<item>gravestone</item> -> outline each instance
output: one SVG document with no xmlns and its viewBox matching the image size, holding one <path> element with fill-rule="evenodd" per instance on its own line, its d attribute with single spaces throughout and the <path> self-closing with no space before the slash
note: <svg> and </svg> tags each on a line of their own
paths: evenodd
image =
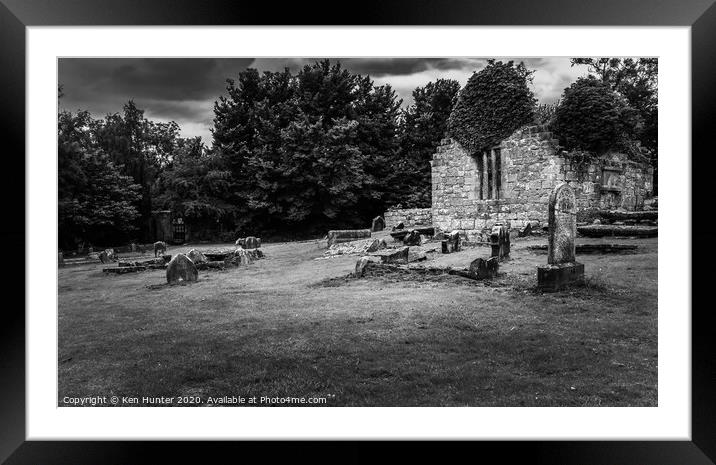
<svg viewBox="0 0 716 465">
<path fill-rule="evenodd" d="M 111 262 L 114 261 L 115 257 L 114 250 L 112 249 L 106 249 L 99 253 L 99 258 L 101 262 L 101 263 L 106 264 Z"/>
<path fill-rule="evenodd" d="M 448 234 L 447 239 L 442 240 L 442 253 L 449 253 L 458 252 L 460 249 L 460 238 L 459 231 L 455 230 Z"/>
<path fill-rule="evenodd" d="M 359 278 L 363 277 L 365 273 L 366 268 L 368 268 L 371 264 L 375 263 L 375 257 L 365 256 L 359 259 L 356 264 L 354 273 L 354 277 Z"/>
<path fill-rule="evenodd" d="M 162 241 L 158 241 L 153 244 L 155 257 L 157 257 L 166 253 L 167 248 L 167 244 Z"/>
<path fill-rule="evenodd" d="M 421 245 L 421 235 L 415 230 L 410 230 L 407 234 L 403 239 L 403 244 L 408 246 L 412 246 Z"/>
<path fill-rule="evenodd" d="M 245 249 L 256 249 L 261 247 L 261 239 L 253 236 L 248 236 L 247 238 L 246 236 L 244 243 L 242 247 Z"/>
<path fill-rule="evenodd" d="M 248 251 L 242 248 L 237 248 L 233 253 L 229 259 L 232 265 L 248 265 L 253 262 L 253 258 Z"/>
<path fill-rule="evenodd" d="M 526 237 L 531 235 L 532 233 L 532 225 L 531 223 L 527 223 L 522 230 L 519 231 L 518 237 Z"/>
<path fill-rule="evenodd" d="M 496 223 L 493 227 L 490 235 L 491 253 L 491 257 L 496 257 L 500 261 L 508 257 L 510 253 L 510 239 L 509 230 L 507 226 L 501 223 Z"/>
<path fill-rule="evenodd" d="M 385 227 L 385 223 L 384 219 L 380 216 L 378 216 L 373 219 L 372 224 L 371 230 L 372 232 L 376 232 L 383 231 Z"/>
<path fill-rule="evenodd" d="M 206 256 L 201 252 L 195 249 L 191 249 L 187 254 L 187 257 L 196 265 L 208 262 L 208 260 Z"/>
<path fill-rule="evenodd" d="M 499 261 L 498 257 L 492 257 L 488 259 L 478 258 L 470 263 L 469 272 L 470 276 L 474 279 L 489 279 L 495 277 L 497 274 L 499 266 Z"/>
<path fill-rule="evenodd" d="M 584 277 L 584 265 L 576 262 L 575 251 L 576 221 L 576 201 L 574 190 L 567 184 L 561 184 L 555 188 L 550 197 L 549 202 L 548 220 L 549 228 L 548 251 L 548 264 L 544 266 L 538 266 L 538 285 L 542 290 L 557 291 L 571 284 L 583 281 Z"/>
<path fill-rule="evenodd" d="M 167 282 L 170 284 L 174 284 L 182 282 L 194 282 L 198 280 L 198 272 L 196 267 L 192 261 L 184 254 L 176 254 L 168 264 L 166 272 Z"/>
</svg>

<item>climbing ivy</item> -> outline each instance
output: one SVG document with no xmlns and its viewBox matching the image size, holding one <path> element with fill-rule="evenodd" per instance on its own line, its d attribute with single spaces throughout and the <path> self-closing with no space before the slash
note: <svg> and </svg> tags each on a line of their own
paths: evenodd
<svg viewBox="0 0 716 465">
<path fill-rule="evenodd" d="M 509 136 L 518 128 L 533 121 L 536 100 L 527 83 L 532 79 L 533 71 L 527 70 L 523 63 L 515 64 L 511 61 L 504 63 L 500 61 L 489 60 L 486 67 L 472 75 L 461 92 L 455 107 L 450 115 L 448 123 L 448 135 L 456 140 L 464 147 L 473 152 L 479 151 L 493 146 Z"/>
</svg>

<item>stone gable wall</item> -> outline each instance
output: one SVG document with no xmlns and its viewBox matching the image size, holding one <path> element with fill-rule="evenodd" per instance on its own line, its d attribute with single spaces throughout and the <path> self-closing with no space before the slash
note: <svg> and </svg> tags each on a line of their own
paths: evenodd
<svg viewBox="0 0 716 465">
<path fill-rule="evenodd" d="M 507 222 L 511 228 L 521 228 L 530 223 L 535 227 L 547 226 L 547 203 L 551 192 L 560 183 L 567 182 L 575 189 L 578 209 L 583 211 L 600 208 L 636 210 L 643 207 L 644 199 L 651 195 L 653 171 L 649 166 L 629 161 L 624 154 L 613 153 L 587 165 L 573 163 L 566 152 L 560 150 L 553 134 L 540 125 L 519 129 L 500 144 L 501 160 L 501 193 L 499 199 L 481 200 L 479 194 L 479 175 L 477 158 L 468 152 L 457 142 L 451 139 L 443 139 L 432 159 L 432 196 L 433 224 L 444 231 L 461 230 L 468 239 L 474 241 L 486 240 L 485 235 L 496 222 Z M 614 168 L 612 178 L 613 190 L 602 190 L 602 173 L 605 166 Z"/>
<path fill-rule="evenodd" d="M 417 226 L 427 226 L 432 225 L 432 208 L 397 209 L 391 208 L 384 213 L 385 227 L 387 230 L 391 230 L 395 226 L 401 222 L 403 222 L 406 228 Z"/>
</svg>

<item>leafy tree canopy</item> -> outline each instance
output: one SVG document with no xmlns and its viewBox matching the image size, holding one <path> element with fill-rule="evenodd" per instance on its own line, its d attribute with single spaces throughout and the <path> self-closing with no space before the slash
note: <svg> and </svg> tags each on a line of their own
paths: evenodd
<svg viewBox="0 0 716 465">
<path fill-rule="evenodd" d="M 332 225 L 353 226 L 367 223 L 370 217 L 383 211 L 388 197 L 391 169 L 398 147 L 397 133 L 400 101 L 389 86 L 375 86 L 369 77 L 353 74 L 337 63 L 324 60 L 304 67 L 295 75 L 289 71 L 260 73 L 252 68 L 240 73 L 236 80 L 227 80 L 227 92 L 214 105 L 213 149 L 225 159 L 232 178 L 230 202 L 236 207 L 237 228 L 241 231 L 279 231 L 287 228 L 324 230 Z"/>
<path fill-rule="evenodd" d="M 630 153 L 632 149 L 631 143 L 641 128 L 641 119 L 637 111 L 632 108 L 624 97 L 610 88 L 607 84 L 593 76 L 580 78 L 565 90 L 560 104 L 556 111 L 553 129 L 565 147 L 570 150 L 591 152 L 598 155 L 612 149 L 624 150 Z"/>
<path fill-rule="evenodd" d="M 598 57 L 596 58 L 573 58 L 571 62 L 572 66 L 578 65 L 587 66 L 590 73 L 605 83 L 613 90 L 625 97 L 630 106 L 638 112 L 642 122 L 635 136 L 648 156 L 654 169 L 654 176 L 655 188 L 657 187 L 658 147 L 658 58 L 612 58 Z"/>
</svg>

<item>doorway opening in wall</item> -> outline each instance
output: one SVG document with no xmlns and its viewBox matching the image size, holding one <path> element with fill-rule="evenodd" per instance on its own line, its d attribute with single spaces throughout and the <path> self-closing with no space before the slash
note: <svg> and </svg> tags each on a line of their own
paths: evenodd
<svg viewBox="0 0 716 465">
<path fill-rule="evenodd" d="M 501 199 L 501 194 L 502 184 L 501 151 L 499 146 L 491 149 L 483 151 L 476 155 L 478 170 L 478 181 L 476 185 L 478 192 L 478 197 L 480 200 Z"/>
</svg>

